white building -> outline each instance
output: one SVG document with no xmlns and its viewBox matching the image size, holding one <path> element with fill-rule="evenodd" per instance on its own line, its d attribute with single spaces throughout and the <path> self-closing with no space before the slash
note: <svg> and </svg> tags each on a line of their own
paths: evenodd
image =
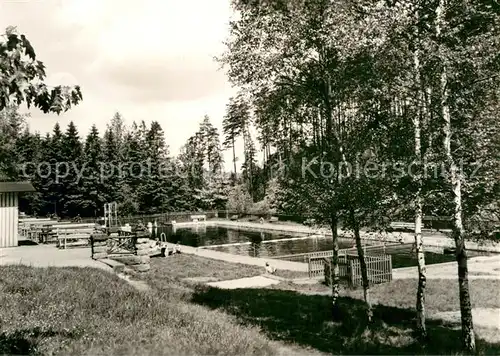
<svg viewBox="0 0 500 356">
<path fill-rule="evenodd" d="M 27 182 L 0 182 L 0 248 L 7 247 L 14 247 L 18 246 L 18 221 L 19 217 L 18 200 L 19 193 L 26 192 L 34 192 L 35 190 L 31 183 Z"/>
</svg>

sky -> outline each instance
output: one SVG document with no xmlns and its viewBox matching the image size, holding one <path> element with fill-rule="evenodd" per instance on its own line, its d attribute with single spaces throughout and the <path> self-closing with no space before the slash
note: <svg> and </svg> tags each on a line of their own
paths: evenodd
<svg viewBox="0 0 500 356">
<path fill-rule="evenodd" d="M 166 140 L 172 154 L 177 154 L 180 148 L 197 129 L 204 115 L 208 115 L 221 134 L 223 116 L 229 97 L 235 93 L 219 64 L 214 61 L 214 56 L 220 55 L 225 48 L 222 42 L 226 39 L 231 12 L 229 0 L 13 0 L 0 0 L 0 25 L 4 28 L 13 25 L 29 39 L 41 61 L 46 65 L 47 85 L 81 85 L 84 100 L 71 110 L 58 116 L 54 114 L 44 114 L 36 109 L 30 110 L 31 116 L 28 120 L 31 131 L 50 132 L 57 121 L 64 129 L 72 120 L 78 126 L 81 137 L 85 137 L 93 123 L 103 133 L 108 122 L 117 111 L 121 113 L 127 125 L 143 120 L 148 123 L 155 119 L 160 123 L 165 133 Z M 232 168 L 231 151 L 226 151 L 225 156 L 227 170 Z"/>
</svg>

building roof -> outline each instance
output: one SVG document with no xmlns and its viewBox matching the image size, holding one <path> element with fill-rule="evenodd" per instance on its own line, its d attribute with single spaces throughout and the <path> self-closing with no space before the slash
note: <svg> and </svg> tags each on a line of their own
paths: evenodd
<svg viewBox="0 0 500 356">
<path fill-rule="evenodd" d="M 36 191 L 32 184 L 29 182 L 0 182 L 0 193 L 15 192 L 34 192 Z"/>
</svg>

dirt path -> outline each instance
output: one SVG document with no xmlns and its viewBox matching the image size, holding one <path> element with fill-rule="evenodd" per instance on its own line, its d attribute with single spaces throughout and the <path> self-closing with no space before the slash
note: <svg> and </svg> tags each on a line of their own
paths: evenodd
<svg viewBox="0 0 500 356">
<path fill-rule="evenodd" d="M 274 267 L 280 270 L 285 270 L 303 272 L 308 272 L 308 265 L 304 263 L 286 261 L 282 260 L 270 259 L 247 256 L 232 254 L 213 250 L 205 248 L 198 248 L 187 246 L 182 246 L 181 249 L 182 253 L 191 254 L 207 258 L 235 263 L 265 267 L 266 262 L 268 262 Z"/>
<path fill-rule="evenodd" d="M 112 268 L 100 262 L 91 259 L 91 248 L 85 248 L 59 249 L 53 245 L 36 245 L 34 246 L 24 246 L 0 249 L 0 265 L 26 265 L 36 267 L 92 267 L 112 271 Z"/>
<path fill-rule="evenodd" d="M 275 279 L 269 278 L 265 276 L 256 276 L 254 277 L 250 277 L 231 280 L 222 281 L 218 282 L 210 282 L 206 284 L 210 286 L 224 289 L 229 289 L 252 288 L 261 288 L 280 283 L 280 281 Z"/>
<path fill-rule="evenodd" d="M 468 260 L 468 267 L 469 279 L 500 279 L 500 256 L 484 256 L 472 258 Z M 457 279 L 457 262 L 448 262 L 450 263 L 445 263 L 430 265 L 427 266 L 427 279 Z M 399 268 L 393 270 L 393 279 L 413 279 L 418 277 L 417 267 L 409 267 L 407 268 Z"/>
<path fill-rule="evenodd" d="M 481 338 L 491 343 L 500 343 L 500 308 L 472 308 L 473 320 L 476 334 Z M 454 311 L 450 312 L 442 312 L 433 314 L 429 316 L 429 319 L 440 319 L 450 326 L 459 329 L 461 325 L 460 311 Z"/>
</svg>

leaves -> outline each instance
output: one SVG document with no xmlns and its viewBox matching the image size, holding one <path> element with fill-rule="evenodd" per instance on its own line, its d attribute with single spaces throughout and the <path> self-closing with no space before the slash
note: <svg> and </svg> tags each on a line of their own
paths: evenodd
<svg viewBox="0 0 500 356">
<path fill-rule="evenodd" d="M 0 110 L 6 108 L 10 103 L 19 105 L 25 101 L 28 107 L 33 105 L 45 113 L 53 112 L 59 114 L 68 110 L 79 103 L 83 99 L 80 87 L 58 86 L 50 88 L 42 82 L 46 78 L 45 68 L 42 62 L 36 59 L 36 54 L 34 49 L 24 34 L 19 34 L 15 28 L 8 27 L 4 36 L 5 40 L 0 40 Z"/>
</svg>

